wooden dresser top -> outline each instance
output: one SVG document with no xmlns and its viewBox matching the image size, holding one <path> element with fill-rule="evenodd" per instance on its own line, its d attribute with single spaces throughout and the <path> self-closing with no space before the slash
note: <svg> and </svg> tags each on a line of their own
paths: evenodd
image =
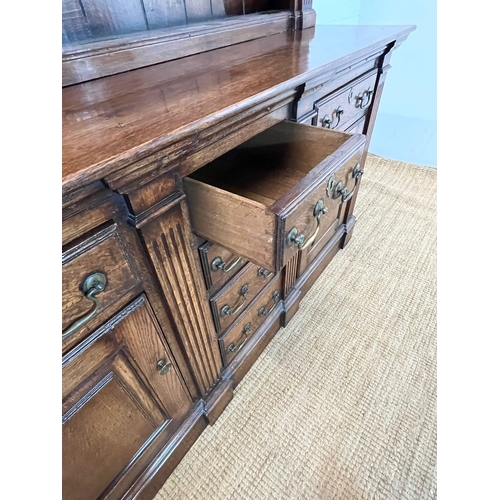
<svg viewBox="0 0 500 500">
<path fill-rule="evenodd" d="M 62 92 L 63 125 L 63 194 L 71 192 L 183 139 L 189 138 L 219 121 L 226 119 L 305 82 L 365 56 L 394 41 L 404 40 L 415 26 L 317 26 L 303 31 L 287 32 L 203 53 L 64 88 Z"/>
</svg>

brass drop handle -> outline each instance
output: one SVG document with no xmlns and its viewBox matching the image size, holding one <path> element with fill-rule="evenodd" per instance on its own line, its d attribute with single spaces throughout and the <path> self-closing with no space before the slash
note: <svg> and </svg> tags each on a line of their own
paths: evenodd
<svg viewBox="0 0 500 500">
<path fill-rule="evenodd" d="M 246 301 L 246 296 L 249 292 L 249 288 L 248 284 L 244 284 L 241 289 L 239 293 L 241 297 L 237 303 L 232 307 L 227 304 L 222 307 L 220 313 L 221 317 L 228 315 L 234 315 L 241 310 Z M 243 298 L 243 300 L 240 299 Z"/>
<path fill-rule="evenodd" d="M 271 273 L 271 272 L 263 268 L 259 268 L 257 272 L 257 274 L 260 278 L 261 277 L 267 278 Z"/>
<path fill-rule="evenodd" d="M 369 87 L 369 88 L 364 91 L 365 92 L 359 93 L 356 97 L 356 102 L 355 107 L 358 107 L 359 109 L 363 109 L 367 107 L 371 104 L 373 94 L 373 90 Z M 367 98 L 366 103 L 365 102 L 365 97 Z"/>
<path fill-rule="evenodd" d="M 372 98 L 373 94 L 373 90 L 369 87 L 368 89 L 364 91 L 361 97 L 360 109 L 363 109 L 370 105 L 371 103 Z M 368 97 L 366 104 L 364 104 L 364 99 L 365 95 Z"/>
<path fill-rule="evenodd" d="M 83 326 L 93 317 L 95 316 L 101 306 L 99 299 L 95 295 L 105 290 L 107 282 L 106 276 L 100 272 L 95 272 L 87 277 L 84 282 L 82 288 L 85 298 L 93 303 L 92 309 L 86 314 L 72 324 L 72 325 L 62 332 L 62 340 L 66 339 Z"/>
<path fill-rule="evenodd" d="M 241 350 L 248 340 L 249 339 L 248 334 L 252 331 L 252 327 L 251 323 L 247 323 L 244 327 L 242 331 L 242 336 L 246 337 L 245 338 L 243 342 L 237 347 L 234 343 L 231 343 L 227 348 L 229 352 L 233 353 L 237 353 Z"/>
<path fill-rule="evenodd" d="M 287 246 L 297 245 L 299 250 L 303 250 L 313 244 L 319 232 L 320 228 L 320 222 L 321 216 L 328 212 L 328 208 L 324 205 L 323 200 L 319 200 L 316 204 L 314 209 L 313 214 L 316 220 L 316 228 L 312 235 L 306 240 L 305 236 L 304 234 L 300 234 L 296 227 L 293 227 L 289 232 L 286 240 Z"/>
<path fill-rule="evenodd" d="M 341 120 L 341 116 L 344 114 L 344 110 L 339 106 L 331 115 L 336 117 L 336 122 L 337 123 L 333 124 L 333 119 L 332 119 L 327 115 L 324 116 L 322 120 L 322 126 L 323 128 L 334 129 L 339 125 Z"/>
<path fill-rule="evenodd" d="M 322 118 L 321 123 L 322 121 L 322 127 L 330 129 L 333 122 L 333 120 L 327 115 L 326 115 Z"/>
<path fill-rule="evenodd" d="M 268 309 L 267 310 L 267 306 L 262 306 L 258 311 L 258 315 L 261 316 L 267 316 L 274 310 L 278 303 L 279 302 L 280 294 L 278 290 L 275 290 L 272 295 L 271 300 L 273 305 Z"/>
<path fill-rule="evenodd" d="M 172 367 L 172 363 L 167 363 L 165 359 L 160 359 L 157 363 L 156 368 L 162 376 L 166 374 L 170 371 Z"/>
<path fill-rule="evenodd" d="M 334 199 L 339 198 L 337 197 L 342 196 L 342 202 L 344 203 L 348 201 L 352 198 L 353 195 L 355 190 L 355 185 L 353 188 L 349 193 L 347 189 L 347 188 L 342 185 L 344 184 L 340 181 L 335 185 L 332 197 Z"/>
<path fill-rule="evenodd" d="M 227 273 L 233 270 L 238 264 L 241 260 L 241 257 L 237 257 L 234 261 L 227 266 L 223 259 L 219 256 L 212 261 L 211 266 L 212 271 L 215 272 L 221 270 L 225 273 Z"/>
<path fill-rule="evenodd" d="M 356 181 L 364 174 L 364 170 L 362 170 L 361 165 L 358 163 L 357 163 L 353 170 L 352 175 L 352 176 Z"/>
<path fill-rule="evenodd" d="M 332 198 L 335 199 L 341 196 L 342 198 L 342 202 L 344 203 L 350 200 L 354 193 L 359 180 L 364 173 L 359 163 L 353 168 L 352 177 L 355 179 L 355 183 L 351 192 L 348 192 L 347 188 L 343 185 L 342 181 L 335 183 L 335 174 L 332 175 L 328 181 L 327 186 L 327 195 Z"/>
</svg>

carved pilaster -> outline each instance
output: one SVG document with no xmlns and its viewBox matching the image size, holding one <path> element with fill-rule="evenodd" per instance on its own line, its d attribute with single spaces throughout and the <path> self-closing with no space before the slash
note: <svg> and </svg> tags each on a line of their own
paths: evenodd
<svg viewBox="0 0 500 500">
<path fill-rule="evenodd" d="M 152 218 L 148 218 L 143 224 L 139 224 L 139 230 L 165 296 L 174 323 L 177 329 L 179 342 L 183 347 L 193 371 L 193 376 L 199 386 L 201 395 L 205 395 L 214 385 L 220 377 L 222 362 L 204 288 L 201 282 L 201 268 L 193 250 L 192 233 L 184 195 L 179 195 L 168 207 L 164 207 L 160 214 Z"/>
<path fill-rule="evenodd" d="M 285 267 L 283 273 L 283 283 L 284 297 L 286 298 L 289 294 L 294 288 L 297 280 L 298 265 L 299 257 L 299 253 L 296 253 L 288 262 Z"/>
</svg>

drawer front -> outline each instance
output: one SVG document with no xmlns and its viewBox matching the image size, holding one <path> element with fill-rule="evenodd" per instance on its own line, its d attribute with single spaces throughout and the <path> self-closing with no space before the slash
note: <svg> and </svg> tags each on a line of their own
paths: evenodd
<svg viewBox="0 0 500 500">
<path fill-rule="evenodd" d="M 338 168 L 331 171 L 323 178 L 322 182 L 305 197 L 291 214 L 286 218 L 284 236 L 285 243 L 284 258 L 285 264 L 299 249 L 303 252 L 310 252 L 322 239 L 325 234 L 334 232 L 343 222 L 346 207 L 356 188 L 363 171 L 360 165 L 362 157 L 362 149 L 358 149 L 356 153 L 348 159 Z"/>
<path fill-rule="evenodd" d="M 97 330 L 91 341 L 80 344 L 63 358 L 62 381 L 62 450 L 63 462 L 62 481 L 63 499 L 68 500 L 96 500 L 104 496 L 109 487 L 133 461 L 141 446 L 153 436 L 160 428 L 170 436 L 191 408 L 192 403 L 169 349 L 166 344 L 146 297 L 142 295 Z"/>
<path fill-rule="evenodd" d="M 248 260 L 219 245 L 207 241 L 199 247 L 199 252 L 207 290 L 212 294 L 224 286 L 248 261 Z"/>
<path fill-rule="evenodd" d="M 315 103 L 314 108 L 317 112 L 316 125 L 326 128 L 344 131 L 348 129 L 359 117 L 365 115 L 372 103 L 377 75 L 376 70 L 369 75 L 327 96 Z"/>
<path fill-rule="evenodd" d="M 229 364 L 232 360 L 243 348 L 247 342 L 268 316 L 277 306 L 282 297 L 280 276 L 276 276 L 260 294 L 229 330 L 220 337 L 219 341 L 224 363 L 225 365 Z"/>
<path fill-rule="evenodd" d="M 134 294 L 134 290 L 141 282 L 130 259 L 118 231 L 116 224 L 112 224 L 91 237 L 63 252 L 62 281 L 62 312 L 63 342 L 73 344 L 91 331 L 89 327 L 96 327 L 98 321 L 103 322 L 113 311 L 113 307 L 127 294 L 131 299 Z"/>
<path fill-rule="evenodd" d="M 246 309 L 250 303 L 266 285 L 274 275 L 270 272 L 252 263 L 248 263 L 239 273 L 230 280 L 224 288 L 210 299 L 211 307 L 217 332 L 220 333 L 227 329 Z"/>
</svg>

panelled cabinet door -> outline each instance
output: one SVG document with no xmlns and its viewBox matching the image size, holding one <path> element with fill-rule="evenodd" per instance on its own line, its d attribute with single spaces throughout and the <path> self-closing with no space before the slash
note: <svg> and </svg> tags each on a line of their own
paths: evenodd
<svg viewBox="0 0 500 500">
<path fill-rule="evenodd" d="M 63 500 L 97 500 L 119 477 L 121 472 L 138 453 L 145 442 L 161 429 L 170 428 L 172 433 L 191 407 L 191 401 L 168 348 L 165 344 L 147 299 L 142 295 L 101 328 L 63 358 L 62 442 L 63 446 Z"/>
</svg>

